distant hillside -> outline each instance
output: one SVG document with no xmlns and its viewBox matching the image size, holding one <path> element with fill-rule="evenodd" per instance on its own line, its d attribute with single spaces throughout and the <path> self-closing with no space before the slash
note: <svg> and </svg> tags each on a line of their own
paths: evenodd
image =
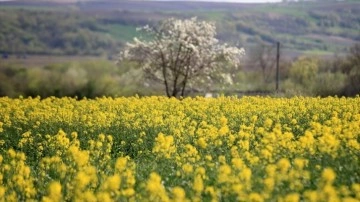
<svg viewBox="0 0 360 202">
<path fill-rule="evenodd" d="M 120 41 L 118 41 L 105 32 L 95 20 L 72 12 L 60 12 L 48 11 L 26 10 L 6 10 L 0 9 L 0 53 L 21 54 L 40 54 L 63 55 L 99 55 L 105 52 L 114 50 L 120 46 Z"/>
<path fill-rule="evenodd" d="M 139 34 L 135 32 L 135 27 L 147 24 L 153 24 L 163 19 L 171 17 L 183 18 L 193 16 L 197 16 L 203 19 L 217 22 L 218 35 L 221 40 L 231 43 L 239 43 L 243 46 L 248 47 L 261 43 L 273 44 L 279 40 L 284 48 L 299 52 L 324 53 L 344 52 L 353 44 L 360 41 L 360 2 L 334 1 L 321 2 L 262 4 L 241 4 L 190 2 L 179 2 L 125 1 L 104 0 L 100 1 L 72 2 L 58 1 L 22 1 L 0 2 L 0 53 L 55 54 L 90 55 L 113 54 L 117 52 L 122 44 Z"/>
</svg>

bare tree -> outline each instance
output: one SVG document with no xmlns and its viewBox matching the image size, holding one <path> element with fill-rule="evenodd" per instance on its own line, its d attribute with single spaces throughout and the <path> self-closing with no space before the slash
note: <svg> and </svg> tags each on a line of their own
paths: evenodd
<svg viewBox="0 0 360 202">
<path fill-rule="evenodd" d="M 265 83 L 269 82 L 272 78 L 272 73 L 274 69 L 276 62 L 276 52 L 275 46 L 272 46 L 262 43 L 259 46 L 255 47 L 253 51 L 250 54 L 250 60 L 251 64 L 259 68 L 260 68 L 262 75 L 263 82 Z"/>
<path fill-rule="evenodd" d="M 360 94 L 360 43 L 357 43 L 350 48 L 350 52 L 346 58 L 342 68 L 344 73 L 348 75 L 348 79 L 347 84 L 344 90 L 344 94 L 350 96 L 352 96 Z"/>
<path fill-rule="evenodd" d="M 140 40 L 135 38 L 133 43 L 128 43 L 125 48 L 120 54 L 119 61 L 128 60 L 136 61 L 140 63 L 145 73 L 146 77 L 153 80 L 163 82 L 167 96 L 171 97 L 184 96 L 186 87 L 192 85 L 199 84 L 199 81 L 203 83 L 211 83 L 212 76 L 221 72 L 223 62 L 231 63 L 235 69 L 239 66 L 241 56 L 244 55 L 244 50 L 235 47 L 231 47 L 226 44 L 222 44 L 215 38 L 216 32 L 215 24 L 197 20 L 197 18 L 182 20 L 172 18 L 162 22 L 159 26 L 155 27 L 146 26 L 140 29 L 150 35 L 152 40 Z"/>
</svg>

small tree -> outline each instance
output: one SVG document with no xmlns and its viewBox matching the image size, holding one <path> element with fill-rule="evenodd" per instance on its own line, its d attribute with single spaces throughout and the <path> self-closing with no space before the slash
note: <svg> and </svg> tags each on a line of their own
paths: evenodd
<svg viewBox="0 0 360 202">
<path fill-rule="evenodd" d="M 317 58 L 305 57 L 301 57 L 295 61 L 292 65 L 290 69 L 290 78 L 294 80 L 294 82 L 295 82 L 302 85 L 306 88 L 308 88 L 312 85 L 315 80 L 319 70 L 319 62 Z"/>
<path fill-rule="evenodd" d="M 146 77 L 156 81 L 160 81 L 164 84 L 167 96 L 171 97 L 184 96 L 186 87 L 201 82 L 210 84 L 212 79 L 221 72 L 222 65 L 225 61 L 231 64 L 236 68 L 239 67 L 241 55 L 244 55 L 244 50 L 224 44 L 220 44 L 218 40 L 215 38 L 216 32 L 214 24 L 203 21 L 199 21 L 195 18 L 183 20 L 175 19 L 171 18 L 162 22 L 158 27 L 152 27 L 146 26 L 140 29 L 151 35 L 151 41 L 135 39 L 133 43 L 128 43 L 125 48 L 120 54 L 119 62 L 125 59 L 139 62 L 144 70 Z"/>
<path fill-rule="evenodd" d="M 263 83 L 268 83 L 270 82 L 273 75 L 271 73 L 273 72 L 276 62 L 276 50 L 274 46 L 266 45 L 265 43 L 261 42 L 261 44 L 253 49 L 249 55 L 250 57 L 250 63 L 251 63 L 257 67 L 260 67 L 262 75 Z"/>
<path fill-rule="evenodd" d="M 344 63 L 342 68 L 344 73 L 348 75 L 348 80 L 344 90 L 344 94 L 348 96 L 354 96 L 358 94 L 360 94 L 360 43 L 357 43 L 350 48 L 350 51 Z"/>
</svg>

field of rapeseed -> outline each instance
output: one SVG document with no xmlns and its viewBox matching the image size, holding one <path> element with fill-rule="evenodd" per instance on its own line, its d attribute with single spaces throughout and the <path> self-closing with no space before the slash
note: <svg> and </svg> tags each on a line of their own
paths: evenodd
<svg viewBox="0 0 360 202">
<path fill-rule="evenodd" d="M 131 98 L 100 98 L 92 100 L 77 100 L 69 98 L 22 98 L 16 99 L 0 98 L 0 201 L 199 201 L 360 201 L 360 98 L 311 98 L 297 97 L 289 99 L 285 98 L 248 97 L 240 98 L 188 98 L 181 100 L 159 97 Z"/>
</svg>

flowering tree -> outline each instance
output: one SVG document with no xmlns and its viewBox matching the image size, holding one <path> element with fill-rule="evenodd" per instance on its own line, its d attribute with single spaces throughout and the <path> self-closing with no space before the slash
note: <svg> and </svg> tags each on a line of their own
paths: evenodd
<svg viewBox="0 0 360 202">
<path fill-rule="evenodd" d="M 133 43 L 127 43 L 126 47 L 120 54 L 119 63 L 125 59 L 139 62 L 145 72 L 145 76 L 151 79 L 163 82 L 167 96 L 184 96 L 185 90 L 187 86 L 192 86 L 200 81 L 203 83 L 211 83 L 212 78 L 216 75 L 221 75 L 222 65 L 226 62 L 230 64 L 235 68 L 239 66 L 241 56 L 245 53 L 242 48 L 231 47 L 226 44 L 222 44 L 215 38 L 216 32 L 215 25 L 204 21 L 200 21 L 195 18 L 181 20 L 172 18 L 162 22 L 158 27 L 151 27 L 147 26 L 139 28 L 152 36 L 152 41 L 140 40 L 135 38 Z"/>
</svg>

